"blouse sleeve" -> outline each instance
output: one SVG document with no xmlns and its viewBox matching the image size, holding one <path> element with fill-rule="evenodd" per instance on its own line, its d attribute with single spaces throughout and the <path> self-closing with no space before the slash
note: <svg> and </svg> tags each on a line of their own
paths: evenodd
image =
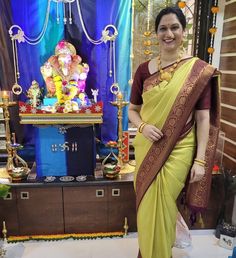
<svg viewBox="0 0 236 258">
<path fill-rule="evenodd" d="M 143 65 L 145 64 L 140 64 L 138 68 L 135 73 L 133 82 L 131 90 L 130 102 L 135 105 L 142 105 L 143 103 L 142 95 L 143 91 L 143 84 L 144 80 L 143 75 Z"/>
<path fill-rule="evenodd" d="M 212 89 L 211 85 L 212 87 L 211 83 L 211 79 L 208 83 L 208 84 L 200 96 L 199 100 L 197 102 L 195 108 L 196 106 L 196 110 L 199 110 L 210 109 L 211 105 L 211 87 Z"/>
</svg>

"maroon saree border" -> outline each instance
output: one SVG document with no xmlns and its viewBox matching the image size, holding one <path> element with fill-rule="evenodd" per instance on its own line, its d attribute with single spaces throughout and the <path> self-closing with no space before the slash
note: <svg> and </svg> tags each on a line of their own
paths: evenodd
<svg viewBox="0 0 236 258">
<path fill-rule="evenodd" d="M 205 171 L 205 175 L 201 181 L 194 183 L 188 184 L 187 189 L 186 201 L 188 206 L 192 212 L 200 212 L 206 209 L 207 207 L 210 193 L 212 177 L 212 168 L 214 164 L 214 158 L 216 150 L 219 132 L 220 124 L 220 92 L 218 88 L 219 82 L 218 84 L 219 76 L 213 78 L 213 85 L 211 105 L 210 112 L 210 125 L 209 138 L 207 146 L 205 158 L 206 162 Z"/>
<path fill-rule="evenodd" d="M 162 129 L 164 136 L 160 141 L 153 143 L 146 156 L 141 164 L 137 174 L 136 183 L 136 208 L 138 209 L 140 203 L 147 190 L 152 183 L 174 147 L 187 120 L 198 99 L 212 76 L 214 74 L 215 68 L 210 65 L 202 60 L 198 59 L 193 66 L 191 71 L 176 99 L 165 123 Z"/>
</svg>

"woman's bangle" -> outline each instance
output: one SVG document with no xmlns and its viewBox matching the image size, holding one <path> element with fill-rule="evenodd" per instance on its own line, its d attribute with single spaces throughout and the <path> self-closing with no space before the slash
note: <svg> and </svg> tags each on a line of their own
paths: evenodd
<svg viewBox="0 0 236 258">
<path fill-rule="evenodd" d="M 144 128 L 144 126 L 148 123 L 143 122 L 139 125 L 138 130 L 138 132 L 141 133 L 142 133 L 142 132 Z"/>
<path fill-rule="evenodd" d="M 198 159 L 196 158 L 193 160 L 204 165 L 206 164 L 206 161 L 204 160 Z"/>
<path fill-rule="evenodd" d="M 198 159 L 194 159 L 194 163 L 199 165 L 203 167 L 205 166 L 206 162 L 205 160 Z"/>
<path fill-rule="evenodd" d="M 196 161 L 194 161 L 194 164 L 198 164 L 200 166 L 205 167 L 205 165 Z"/>
</svg>

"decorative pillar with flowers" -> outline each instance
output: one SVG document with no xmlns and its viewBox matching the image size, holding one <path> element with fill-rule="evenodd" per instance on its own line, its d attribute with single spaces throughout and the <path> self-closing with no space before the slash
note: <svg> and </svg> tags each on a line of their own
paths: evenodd
<svg viewBox="0 0 236 258">
<path fill-rule="evenodd" d="M 214 52 L 214 40 L 215 34 L 217 31 L 216 24 L 216 20 L 217 14 L 219 11 L 218 2 L 219 1 L 215 0 L 208 1 L 201 0 L 196 2 L 196 11 L 195 13 L 197 14 L 195 18 L 195 32 L 194 51 L 194 55 L 211 64 L 212 62 L 212 56 Z M 178 1 L 181 2 L 185 2 L 183 1 Z"/>
</svg>

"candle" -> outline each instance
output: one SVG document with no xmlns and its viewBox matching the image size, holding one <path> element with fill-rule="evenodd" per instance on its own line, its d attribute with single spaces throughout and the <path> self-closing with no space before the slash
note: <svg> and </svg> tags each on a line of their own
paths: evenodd
<svg viewBox="0 0 236 258">
<path fill-rule="evenodd" d="M 13 144 L 16 144 L 16 137 L 15 133 L 12 133 Z"/>
<path fill-rule="evenodd" d="M 2 94 L 2 98 L 5 99 L 9 99 L 9 95 L 8 91 L 3 91 Z"/>
</svg>

